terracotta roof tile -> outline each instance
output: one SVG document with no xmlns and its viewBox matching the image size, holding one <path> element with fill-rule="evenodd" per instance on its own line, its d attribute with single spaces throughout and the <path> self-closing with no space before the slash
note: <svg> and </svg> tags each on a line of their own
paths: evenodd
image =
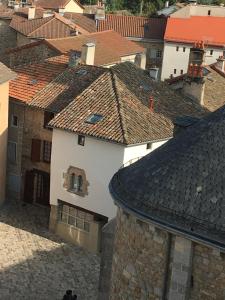
<svg viewBox="0 0 225 300">
<path fill-rule="evenodd" d="M 194 102 L 177 94 L 169 89 L 165 83 L 154 82 L 140 69 L 136 68 L 134 64 L 126 62 L 118 65 L 110 69 L 102 69 L 103 71 L 80 95 L 74 94 L 74 100 L 49 123 L 54 127 L 100 138 L 123 144 L 134 144 L 149 141 L 167 139 L 172 136 L 173 128 L 173 119 L 178 116 L 184 115 L 201 116 L 207 112 Z M 94 125 L 84 122 L 90 114 L 99 114 L 103 116 L 102 120 Z M 45 101 L 43 95 L 50 101 L 52 92 L 55 89 L 53 84 L 51 89 L 42 91 L 42 101 Z M 63 101 L 65 97 L 64 88 L 56 96 L 54 93 L 52 104 L 54 103 L 55 99 Z M 150 111 L 149 106 L 149 100 L 150 94 L 154 99 L 154 111 Z M 79 85 L 82 80 L 82 75 L 79 80 L 76 76 L 75 81 L 70 81 L 70 86 Z M 61 79 L 62 74 L 57 79 L 59 86 L 60 86 Z M 85 70 L 87 66 L 81 68 Z M 67 70 L 65 73 L 72 72 Z"/>
<path fill-rule="evenodd" d="M 120 16 L 111 14 L 107 14 L 105 20 L 98 20 L 98 31 L 113 30 L 119 33 L 123 36 L 128 37 L 145 38 L 154 39 L 158 39 L 163 40 L 163 38 L 166 26 L 167 18 L 151 18 L 131 16 Z"/>
<path fill-rule="evenodd" d="M 29 103 L 36 93 L 43 88 L 57 76 L 57 75 L 67 68 L 67 58 L 63 56 L 60 56 L 55 58 L 50 58 L 41 63 L 34 64 L 17 67 L 13 70 L 17 73 L 17 79 L 10 81 L 9 92 L 9 96 L 18 100 L 25 103 Z"/>
<path fill-rule="evenodd" d="M 72 50 L 80 52 L 83 44 L 90 42 L 94 42 L 96 45 L 95 55 L 95 59 L 94 64 L 98 66 L 116 63 L 121 61 L 121 57 L 144 52 L 144 48 L 143 48 L 135 43 L 126 39 L 122 37 L 117 33 L 113 31 L 107 31 L 103 32 L 95 33 L 87 35 L 82 35 L 75 37 L 71 37 L 60 39 L 56 39 L 46 40 L 47 44 L 56 49 L 62 53 L 67 53 Z"/>
<path fill-rule="evenodd" d="M 74 13 L 70 13 L 66 12 L 63 16 L 68 19 L 72 21 L 75 25 L 80 27 L 81 28 L 85 29 L 86 31 L 90 33 L 95 32 L 97 31 L 96 26 L 96 25 L 95 21 L 93 17 L 87 14 Z"/>
<path fill-rule="evenodd" d="M 224 46 L 225 42 L 225 34 L 224 36 L 225 29 L 225 25 L 224 18 L 220 17 L 206 16 L 193 16 L 189 18 L 169 18 L 167 24 L 166 30 L 164 38 L 166 41 L 170 41 L 192 43 L 200 41 L 204 41 L 206 45 Z"/>
</svg>

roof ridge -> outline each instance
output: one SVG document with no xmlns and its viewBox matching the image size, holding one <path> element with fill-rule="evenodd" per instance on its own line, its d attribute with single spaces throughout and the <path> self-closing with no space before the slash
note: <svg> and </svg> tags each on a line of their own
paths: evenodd
<svg viewBox="0 0 225 300">
<path fill-rule="evenodd" d="M 120 99 L 119 93 L 120 95 L 117 85 L 117 81 L 121 81 L 120 80 L 114 72 L 110 69 L 112 83 L 113 89 L 115 93 L 117 104 L 118 111 L 119 115 L 119 118 L 123 135 L 124 140 L 125 144 L 128 144 L 127 132 L 127 128 L 126 123 L 124 117 L 124 112 L 123 105 L 122 101 L 118 100 Z"/>
<path fill-rule="evenodd" d="M 28 36 L 29 36 L 34 33 L 41 28 L 53 20 L 54 16 L 50 16 L 45 19 L 49 18 L 50 19 L 46 22 L 42 24 L 37 28 L 28 34 Z M 32 19 L 34 20 L 29 20 L 32 21 L 37 19 Z"/>
</svg>

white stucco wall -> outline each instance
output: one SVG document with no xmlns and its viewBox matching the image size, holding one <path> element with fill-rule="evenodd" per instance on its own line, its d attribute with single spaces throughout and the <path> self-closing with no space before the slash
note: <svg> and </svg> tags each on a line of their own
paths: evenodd
<svg viewBox="0 0 225 300">
<path fill-rule="evenodd" d="M 70 12 L 79 13 L 83 14 L 84 10 L 83 8 L 78 5 L 75 1 L 71 0 L 65 7 L 64 12 Z"/>
<path fill-rule="evenodd" d="M 53 132 L 52 146 L 51 171 L 50 204 L 57 205 L 57 201 L 58 199 L 108 217 L 110 219 L 116 216 L 116 207 L 109 192 L 108 186 L 112 177 L 118 170 L 121 167 L 130 160 L 134 158 L 141 157 L 152 151 L 157 147 L 163 144 L 164 142 L 153 143 L 151 150 L 146 149 L 146 144 L 142 145 L 128 147 L 87 137 L 85 137 L 85 146 L 78 145 L 77 140 L 78 138 L 76 134 L 71 133 L 61 130 L 54 129 Z M 85 170 L 87 181 L 89 182 L 88 191 L 88 195 L 82 197 L 67 191 L 63 186 L 64 181 L 63 174 L 66 173 L 70 166 L 76 167 Z"/>
<path fill-rule="evenodd" d="M 182 8 L 170 15 L 170 17 L 175 18 L 187 18 L 191 16 L 208 16 L 208 11 L 210 11 L 210 16 L 223 17 L 225 17 L 225 7 L 216 6 L 208 5 L 189 5 L 183 8 Z"/>
<path fill-rule="evenodd" d="M 194 46 L 193 45 L 187 44 L 175 43 L 171 43 L 165 42 L 164 46 L 163 61 L 162 67 L 161 80 L 163 80 L 169 78 L 172 73 L 174 77 L 181 75 L 181 70 L 183 70 L 183 73 L 187 73 L 190 52 L 190 48 Z M 209 46 L 206 45 L 206 49 L 205 62 L 206 65 L 214 63 L 219 56 L 223 55 L 223 49 L 221 48 L 217 48 Z M 177 46 L 179 46 L 179 51 L 175 51 Z M 211 56 L 210 54 L 210 50 L 213 50 L 213 54 Z M 183 47 L 186 47 L 185 52 L 183 52 Z M 176 74 L 174 74 L 174 69 L 176 69 Z"/>
</svg>

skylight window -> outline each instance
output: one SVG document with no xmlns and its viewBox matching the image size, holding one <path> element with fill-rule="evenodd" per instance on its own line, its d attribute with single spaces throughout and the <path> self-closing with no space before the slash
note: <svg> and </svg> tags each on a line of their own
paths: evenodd
<svg viewBox="0 0 225 300">
<path fill-rule="evenodd" d="M 103 116 L 99 114 L 92 114 L 89 116 L 88 117 L 85 122 L 91 124 L 95 124 L 99 122 L 103 119 Z"/>
<path fill-rule="evenodd" d="M 79 70 L 75 73 L 81 76 L 83 76 L 87 74 L 88 73 L 87 70 L 83 69 L 81 69 Z"/>
</svg>

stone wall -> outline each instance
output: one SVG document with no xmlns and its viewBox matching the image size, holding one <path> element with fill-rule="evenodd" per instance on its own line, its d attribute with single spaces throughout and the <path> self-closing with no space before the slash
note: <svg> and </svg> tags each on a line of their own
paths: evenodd
<svg viewBox="0 0 225 300">
<path fill-rule="evenodd" d="M 6 64 L 8 64 L 7 56 L 3 53 L 8 49 L 11 48 L 16 47 L 17 42 L 16 33 L 13 29 L 9 27 L 9 24 L 11 20 L 4 19 L 0 19 L 0 61 L 1 61 Z"/>
<path fill-rule="evenodd" d="M 9 65 L 10 67 L 14 67 L 19 65 L 35 63 L 36 62 L 40 62 L 47 58 L 57 55 L 57 52 L 51 49 L 45 45 L 38 42 L 31 47 L 26 47 L 26 46 L 19 48 L 21 49 L 10 53 L 9 56 Z"/>
<path fill-rule="evenodd" d="M 165 274 L 167 273 L 168 263 L 167 259 L 168 255 L 168 244 L 169 236 L 166 231 L 161 230 L 147 223 L 141 221 L 130 215 L 123 213 L 121 209 L 118 209 L 117 224 L 114 248 L 110 298 L 112 300 L 122 300 L 126 299 L 133 300 L 160 300 L 165 292 L 165 281 L 167 281 Z"/>
<path fill-rule="evenodd" d="M 194 243 L 193 248 L 192 275 L 192 283 L 190 296 L 190 300 L 200 300 L 198 299 L 207 300 L 225 300 L 225 253 L 222 253 L 218 250 L 209 247 Z"/>
</svg>

